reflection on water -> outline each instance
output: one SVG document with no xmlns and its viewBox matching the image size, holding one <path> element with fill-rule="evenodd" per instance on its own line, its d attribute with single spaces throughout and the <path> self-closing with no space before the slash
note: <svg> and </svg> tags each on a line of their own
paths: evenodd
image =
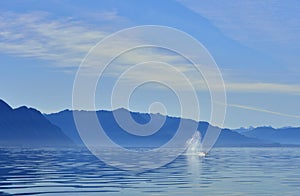
<svg viewBox="0 0 300 196">
<path fill-rule="evenodd" d="M 184 155 L 180 156 L 173 162 L 161 168 L 137 174 L 131 174 L 106 165 L 97 159 L 87 151 L 83 149 L 25 149 L 3 148 L 0 151 L 0 195 L 33 195 L 37 194 L 44 195 L 100 195 L 121 195 L 216 195 L 297 195 L 300 191 L 300 148 L 216 148 L 212 150 L 208 156 L 204 157 L 189 155 Z"/>
</svg>

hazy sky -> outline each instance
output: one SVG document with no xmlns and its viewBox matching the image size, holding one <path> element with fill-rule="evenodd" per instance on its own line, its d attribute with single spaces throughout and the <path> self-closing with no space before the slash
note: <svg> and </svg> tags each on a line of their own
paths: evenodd
<svg viewBox="0 0 300 196">
<path fill-rule="evenodd" d="M 0 4 L 0 97 L 14 107 L 25 105 L 36 108 L 46 113 L 54 112 L 72 107 L 72 94 L 74 77 L 81 61 L 92 47 L 108 35 L 122 29 L 139 25 L 163 25 L 176 28 L 189 34 L 203 44 L 214 58 L 222 73 L 226 87 L 228 107 L 224 126 L 231 127 L 269 125 L 277 127 L 288 126 L 300 126 L 300 53 L 300 1 L 261 1 L 257 0 L 245 1 L 192 1 L 188 0 L 176 1 L 76 1 L 72 0 L 42 1 L 26 0 L 22 1 L 12 0 L 2 0 Z M 186 70 L 183 60 L 176 61 L 174 54 L 161 50 L 149 50 L 145 49 L 118 59 L 107 72 L 107 79 L 103 91 L 96 93 L 96 105 L 98 109 L 109 109 L 108 98 L 109 81 L 117 78 L 114 72 L 122 70 L 121 65 L 128 63 L 131 57 L 142 61 L 150 57 L 161 60 L 171 59 L 179 69 Z M 167 89 L 144 86 L 132 96 L 130 109 L 140 111 L 147 111 L 151 102 L 160 101 L 166 104 L 167 113 L 171 115 L 178 115 L 178 102 L 172 99 L 173 95 Z M 200 98 L 201 112 L 201 120 L 210 120 L 210 110 L 209 93 L 204 89 L 198 88 L 197 93 Z M 142 74 L 160 74 L 146 69 Z"/>
</svg>

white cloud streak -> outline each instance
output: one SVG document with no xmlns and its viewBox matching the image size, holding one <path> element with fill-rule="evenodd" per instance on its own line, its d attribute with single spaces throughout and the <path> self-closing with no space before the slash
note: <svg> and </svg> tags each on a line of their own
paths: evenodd
<svg viewBox="0 0 300 196">
<path fill-rule="evenodd" d="M 242 1 L 228 0 L 212 0 L 208 2 L 200 2 L 192 0 L 180 0 L 184 5 L 212 21 L 221 31 L 231 38 L 252 46 L 256 43 L 259 42 L 287 43 L 292 44 L 298 43 L 300 39 L 299 32 L 299 22 L 300 24 L 299 12 L 300 6 L 299 1 L 293 0 L 288 1 L 268 0 L 263 1 L 257 0 L 246 0 Z"/>
<path fill-rule="evenodd" d="M 40 12 L 22 14 L 10 12 L 4 12 L 0 14 L 0 52 L 21 57 L 35 58 L 53 62 L 53 65 L 60 67 L 77 67 L 90 49 L 103 38 L 109 34 L 109 32 L 93 29 L 89 26 L 79 21 L 75 21 L 71 19 L 52 19 L 48 13 Z M 197 74 L 196 70 L 179 56 L 173 54 L 165 51 L 152 49 L 135 50 L 125 53 L 112 64 L 112 69 L 108 70 L 108 75 L 115 77 L 116 73 L 124 71 L 131 65 L 138 63 L 156 60 L 157 61 L 171 64 L 178 70 L 186 75 L 197 90 L 208 90 L 201 74 Z M 253 83 L 225 82 L 226 90 L 236 92 L 270 92 L 300 94 L 300 85 L 294 85 L 270 83 Z M 132 73 L 129 82 L 134 82 L 134 80 L 144 78 L 151 74 L 158 78 L 165 77 L 168 81 L 172 81 L 176 82 L 176 78 L 161 71 L 154 72 L 152 67 L 150 70 L 137 73 Z M 105 58 L 105 56 L 109 56 L 116 50 L 113 48 L 124 47 L 125 50 L 129 42 L 137 42 L 140 40 L 124 39 L 123 42 L 112 43 L 106 51 L 101 53 L 102 57 L 97 57 L 97 59 Z M 110 20 L 118 20 L 116 12 L 113 13 L 105 13 L 106 18 Z M 215 89 L 221 88 L 221 86 L 211 86 Z M 90 73 L 94 73 L 91 67 Z"/>
<path fill-rule="evenodd" d="M 272 92 L 279 93 L 289 93 L 293 94 L 300 95 L 300 85 L 292 84 L 287 84 L 267 83 L 257 83 L 253 82 L 255 83 L 225 83 L 225 84 L 227 91 L 242 92 L 253 92 L 268 93 Z"/>
<path fill-rule="evenodd" d="M 50 17 L 47 13 L 39 12 L 24 14 L 18 14 L 10 12 L 5 12 L 0 14 L 0 52 L 14 55 L 22 57 L 30 57 L 45 60 L 55 61 L 58 66 L 77 66 L 81 60 L 91 47 L 104 37 L 108 33 L 101 31 L 96 31 L 91 29 L 80 22 L 69 19 L 61 19 L 57 20 L 49 19 Z"/>
<path fill-rule="evenodd" d="M 295 118 L 300 119 L 300 116 L 288 114 L 274 111 L 270 110 L 262 109 L 263 108 L 258 108 L 250 106 L 241 105 L 237 104 L 225 104 L 229 107 L 232 107 L 242 109 L 254 111 L 266 113 L 280 116 L 285 117 Z"/>
</svg>

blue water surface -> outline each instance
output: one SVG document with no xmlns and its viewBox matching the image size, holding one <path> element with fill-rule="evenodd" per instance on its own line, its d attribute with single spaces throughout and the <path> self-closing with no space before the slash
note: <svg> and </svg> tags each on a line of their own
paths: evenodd
<svg viewBox="0 0 300 196">
<path fill-rule="evenodd" d="M 96 158 L 85 149 L 58 149 L 0 148 L 0 195 L 300 195 L 300 148 L 281 148 L 214 148 L 205 158 L 192 155 L 181 155 L 173 162 L 163 167 L 140 173 L 130 173 L 108 166 Z"/>
</svg>

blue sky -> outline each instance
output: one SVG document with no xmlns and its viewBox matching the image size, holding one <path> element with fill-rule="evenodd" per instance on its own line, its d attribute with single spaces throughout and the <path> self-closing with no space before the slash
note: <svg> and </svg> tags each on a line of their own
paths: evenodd
<svg viewBox="0 0 300 196">
<path fill-rule="evenodd" d="M 74 78 L 80 63 L 91 47 L 108 35 L 121 29 L 138 25 L 163 25 L 179 29 L 193 36 L 205 46 L 214 58 L 222 73 L 226 87 L 228 107 L 224 126 L 230 127 L 270 125 L 275 127 L 290 126 L 300 126 L 300 106 L 299 102 L 300 92 L 300 43 L 300 1 L 196 1 L 185 0 L 175 1 L 55 1 L 48 2 L 28 0 L 22 1 L 10 0 L 0 1 L 0 81 L 1 97 L 14 107 L 25 105 L 34 107 L 46 113 L 57 111 L 72 107 L 72 91 Z M 148 111 L 149 104 L 159 98 L 165 97 L 164 101 L 169 115 L 178 115 L 177 102 L 169 92 L 146 87 L 132 97 L 131 109 L 139 111 Z M 202 89 L 197 89 L 198 95 L 201 99 L 201 120 L 209 120 L 209 93 Z M 110 87 L 109 81 L 113 80 L 116 76 L 108 74 L 108 82 L 102 92 L 96 94 L 97 99 L 96 106 L 100 109 L 109 109 L 109 103 L 101 100 L 108 100 L 105 89 Z M 162 60 L 171 57 L 175 61 L 171 54 L 159 50 L 150 51 L 154 58 Z M 145 54 L 136 53 L 128 54 L 128 58 L 138 57 L 142 60 L 148 54 L 146 50 Z M 116 71 L 112 67 L 111 74 Z M 121 58 L 119 64 L 124 63 Z M 178 62 L 173 66 L 179 66 Z"/>
</svg>

